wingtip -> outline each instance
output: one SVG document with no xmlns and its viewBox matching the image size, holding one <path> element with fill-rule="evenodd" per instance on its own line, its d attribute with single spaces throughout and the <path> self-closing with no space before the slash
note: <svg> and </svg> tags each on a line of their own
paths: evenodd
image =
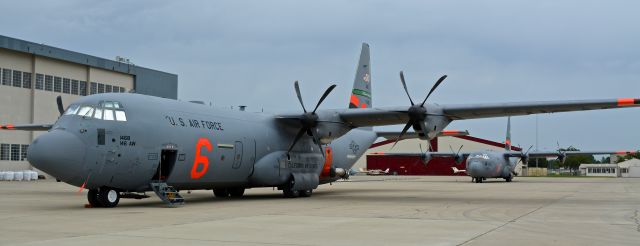
<svg viewBox="0 0 640 246">
<path fill-rule="evenodd" d="M 618 99 L 617 100 L 617 105 L 621 107 L 626 106 L 640 106 L 640 98 L 620 98 Z"/>
</svg>

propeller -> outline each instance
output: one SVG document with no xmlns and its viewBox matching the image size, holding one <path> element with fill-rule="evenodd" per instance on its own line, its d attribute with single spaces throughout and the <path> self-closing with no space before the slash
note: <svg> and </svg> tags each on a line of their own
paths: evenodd
<svg viewBox="0 0 640 246">
<path fill-rule="evenodd" d="M 523 164 L 527 164 L 529 159 L 529 155 L 528 154 L 532 148 L 534 146 L 532 145 L 526 150 L 528 151 L 523 152 L 521 147 L 521 153 L 520 160 Z"/>
<path fill-rule="evenodd" d="M 557 160 L 563 165 L 566 158 L 566 150 L 563 151 L 560 146 L 558 141 L 557 140 L 558 154 Z M 567 148 L 567 149 L 571 148 L 571 146 Z"/>
<path fill-rule="evenodd" d="M 441 83 L 446 79 L 447 75 L 440 77 L 428 93 L 424 100 L 419 104 L 415 104 L 410 95 L 407 88 L 403 71 L 400 71 L 400 79 L 403 87 L 410 101 L 411 105 L 407 112 L 409 116 L 409 120 L 394 143 L 391 148 L 392 149 L 394 148 L 398 141 L 402 140 L 402 138 L 407 131 L 411 126 L 414 126 L 414 129 L 420 128 L 425 135 L 427 131 L 425 120 L 426 118 L 427 109 L 424 106 L 427 100 L 430 96 Z"/>
<path fill-rule="evenodd" d="M 61 116 L 64 114 L 64 107 L 63 105 L 61 96 L 59 96 L 61 95 L 57 96 L 56 101 L 58 110 Z"/>
<path fill-rule="evenodd" d="M 324 93 L 321 97 L 312 112 L 308 112 L 306 109 L 300 92 L 298 81 L 294 81 L 294 86 L 298 99 L 302 107 L 304 114 L 299 118 L 301 125 L 301 127 L 287 151 L 288 158 L 290 152 L 305 133 L 313 137 L 314 141 L 320 149 L 323 156 L 324 156 L 324 152 L 322 150 L 321 144 L 318 138 L 314 132 L 318 122 L 318 116 L 315 112 L 330 93 L 336 86 L 335 83 L 326 89 Z"/>
<path fill-rule="evenodd" d="M 463 145 L 460 146 L 458 152 L 454 151 L 451 145 L 449 145 L 449 147 L 451 151 L 454 155 L 454 159 L 457 164 L 460 164 L 463 160 L 463 156 L 460 155 L 460 152 L 463 147 Z"/>
</svg>

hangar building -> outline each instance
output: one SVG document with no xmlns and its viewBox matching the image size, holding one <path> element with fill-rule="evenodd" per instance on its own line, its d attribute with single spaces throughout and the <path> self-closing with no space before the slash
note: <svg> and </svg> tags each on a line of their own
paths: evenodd
<svg viewBox="0 0 640 246">
<path fill-rule="evenodd" d="M 453 158 L 433 158 L 426 167 L 419 157 L 393 156 L 393 153 L 420 153 L 420 143 L 424 152 L 427 148 L 427 144 L 425 140 L 415 139 L 406 139 L 399 142 L 393 150 L 389 150 L 394 141 L 388 140 L 376 143 L 367 151 L 363 157 L 358 160 L 354 166 L 354 169 L 379 169 L 384 170 L 389 168 L 389 173 L 400 175 L 454 175 L 467 176 L 463 173 L 453 174 L 451 167 L 455 167 L 459 169 L 466 169 L 466 160 L 459 164 L 456 164 Z M 431 141 L 432 151 L 449 152 L 453 149 L 456 151 L 463 145 L 462 151 L 468 152 L 473 151 L 478 151 L 491 149 L 496 150 L 504 150 L 505 144 L 471 136 L 452 136 L 450 137 L 437 137 Z M 516 168 L 516 172 L 520 175 L 523 171 L 521 162 Z M 513 151 L 520 151 L 520 148 L 512 146 Z M 375 155 L 382 152 L 386 155 Z"/>
<path fill-rule="evenodd" d="M 177 92 L 178 80 L 177 75 L 142 67 L 126 62 L 115 61 L 67 50 L 17 39 L 0 35 L 0 124 L 5 125 L 10 124 L 53 123 L 59 115 L 56 104 L 56 97 L 61 94 L 65 108 L 71 102 L 82 96 L 108 92 L 124 93 L 132 90 L 138 93 L 173 99 L 177 99 Z M 0 131 L 0 171 L 9 171 L 31 169 L 26 159 L 26 153 L 28 146 L 39 132 L 13 131 Z"/>
</svg>

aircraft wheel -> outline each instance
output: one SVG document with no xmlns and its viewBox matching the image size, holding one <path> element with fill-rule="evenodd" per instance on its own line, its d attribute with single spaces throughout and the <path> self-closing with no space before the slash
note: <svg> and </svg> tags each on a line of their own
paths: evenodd
<svg viewBox="0 0 640 246">
<path fill-rule="evenodd" d="M 504 181 L 508 182 L 512 182 L 512 177 L 509 177 L 504 179 L 506 180 Z"/>
<path fill-rule="evenodd" d="M 120 193 L 117 191 L 113 189 L 105 187 L 102 187 L 98 192 L 98 200 L 102 207 L 106 207 L 109 208 L 117 206 L 119 202 L 120 198 Z"/>
<path fill-rule="evenodd" d="M 242 197 L 245 191 L 245 188 L 237 187 L 239 188 L 229 188 L 228 191 L 230 196 L 233 197 L 237 198 Z"/>
<path fill-rule="evenodd" d="M 313 190 L 309 189 L 311 190 L 303 190 L 299 191 L 299 196 L 302 197 L 310 197 L 312 194 Z"/>
<path fill-rule="evenodd" d="M 223 188 L 219 188 L 221 189 L 213 189 L 213 194 L 214 192 L 215 197 L 221 198 L 225 198 L 229 197 L 230 193 L 229 194 L 229 189 Z"/>
<path fill-rule="evenodd" d="M 87 195 L 87 197 L 89 204 L 93 207 L 102 207 L 102 205 L 99 200 L 99 194 L 98 190 L 94 189 L 90 189 Z"/>
<path fill-rule="evenodd" d="M 477 183 L 482 183 L 483 182 L 483 178 L 476 178 L 475 181 Z"/>
<path fill-rule="evenodd" d="M 289 182 L 282 190 L 283 190 L 283 194 L 285 198 L 295 198 L 299 196 L 300 195 L 300 191 L 296 190 L 293 190 L 294 185 L 295 183 L 295 181 L 292 176 Z"/>
</svg>

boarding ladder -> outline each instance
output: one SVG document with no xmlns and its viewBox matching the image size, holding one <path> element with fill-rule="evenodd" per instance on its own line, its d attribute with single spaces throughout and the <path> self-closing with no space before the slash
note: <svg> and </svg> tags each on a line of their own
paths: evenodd
<svg viewBox="0 0 640 246">
<path fill-rule="evenodd" d="M 164 182 L 152 182 L 150 185 L 157 196 L 166 204 L 170 206 L 176 206 L 183 205 L 184 203 L 184 199 L 179 193 L 176 189 Z"/>
</svg>

